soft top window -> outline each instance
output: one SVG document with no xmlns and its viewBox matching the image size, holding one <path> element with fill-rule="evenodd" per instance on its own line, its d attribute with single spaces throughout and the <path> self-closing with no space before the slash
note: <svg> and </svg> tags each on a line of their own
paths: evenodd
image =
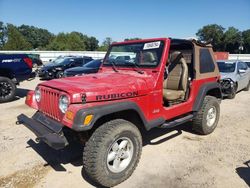
<svg viewBox="0 0 250 188">
<path fill-rule="evenodd" d="M 200 51 L 200 73 L 207 73 L 214 72 L 215 68 L 214 62 L 209 51 L 209 49 L 205 48 L 201 48 Z"/>
</svg>

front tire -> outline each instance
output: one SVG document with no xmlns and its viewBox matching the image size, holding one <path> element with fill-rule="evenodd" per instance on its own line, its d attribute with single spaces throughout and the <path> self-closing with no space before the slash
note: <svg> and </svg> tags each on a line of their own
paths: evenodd
<svg viewBox="0 0 250 188">
<path fill-rule="evenodd" d="M 12 101 L 14 99 L 16 91 L 16 86 L 9 78 L 5 77 L 0 77 L 0 103 Z"/>
<path fill-rule="evenodd" d="M 234 99 L 236 95 L 237 91 L 237 84 L 234 84 L 232 91 L 228 96 L 228 99 Z"/>
<path fill-rule="evenodd" d="M 60 78 L 64 77 L 64 72 L 62 71 L 58 71 L 56 74 L 56 78 Z"/>
<path fill-rule="evenodd" d="M 212 133 L 216 127 L 218 123 L 220 114 L 220 107 L 219 102 L 217 98 L 212 96 L 205 96 L 201 109 L 198 112 L 196 116 L 193 120 L 193 130 L 203 135 L 206 135 Z"/>
<path fill-rule="evenodd" d="M 103 186 L 110 187 L 114 186 L 124 181 L 129 178 L 135 169 L 139 161 L 141 155 L 142 145 L 142 140 L 140 132 L 136 126 L 130 122 L 122 119 L 116 119 L 105 123 L 95 130 L 95 131 L 87 142 L 84 149 L 83 156 L 83 167 L 87 175 L 97 183 Z"/>
</svg>

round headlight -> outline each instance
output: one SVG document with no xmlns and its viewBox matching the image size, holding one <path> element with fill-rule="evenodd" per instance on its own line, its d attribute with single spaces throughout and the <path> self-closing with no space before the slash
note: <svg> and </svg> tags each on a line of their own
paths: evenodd
<svg viewBox="0 0 250 188">
<path fill-rule="evenodd" d="M 41 98 L 41 92 L 39 88 L 37 87 L 35 90 L 35 98 L 37 102 L 40 102 Z"/>
<path fill-rule="evenodd" d="M 62 95 L 61 97 L 60 95 L 59 104 L 59 108 L 63 114 L 64 113 L 66 112 L 69 105 L 69 99 L 66 95 Z"/>
</svg>

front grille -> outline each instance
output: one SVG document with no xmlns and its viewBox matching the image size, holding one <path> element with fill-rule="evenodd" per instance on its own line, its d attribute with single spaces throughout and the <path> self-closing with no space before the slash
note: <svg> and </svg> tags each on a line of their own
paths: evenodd
<svg viewBox="0 0 250 188">
<path fill-rule="evenodd" d="M 41 99 L 39 107 L 39 111 L 43 112 L 43 113 L 52 118 L 58 121 L 60 121 L 60 117 L 59 102 L 59 95 L 60 97 L 59 91 L 49 88 L 44 87 L 40 87 L 41 93 Z"/>
</svg>

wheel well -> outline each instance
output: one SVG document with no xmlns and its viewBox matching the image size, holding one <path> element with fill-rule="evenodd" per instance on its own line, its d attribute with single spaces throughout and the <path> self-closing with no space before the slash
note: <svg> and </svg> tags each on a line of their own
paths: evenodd
<svg viewBox="0 0 250 188">
<path fill-rule="evenodd" d="M 144 131 L 146 130 L 143 122 L 140 116 L 137 111 L 133 110 L 123 110 L 125 111 L 116 112 L 103 116 L 96 121 L 94 126 L 93 128 L 95 129 L 102 125 L 103 124 L 111 120 L 116 119 L 123 119 L 128 121 L 132 123 L 137 126 L 137 127 L 140 131 Z"/>
<path fill-rule="evenodd" d="M 213 96 L 217 98 L 222 98 L 222 94 L 220 89 L 219 88 L 215 88 L 210 90 L 207 92 L 207 95 Z"/>
<path fill-rule="evenodd" d="M 1 71 L 0 69 L 0 76 L 5 77 L 12 79 L 13 77 L 13 76 L 10 70 L 6 69 L 2 69 Z"/>
<path fill-rule="evenodd" d="M 236 90 L 238 89 L 238 82 L 237 81 L 235 82 Z"/>
</svg>

